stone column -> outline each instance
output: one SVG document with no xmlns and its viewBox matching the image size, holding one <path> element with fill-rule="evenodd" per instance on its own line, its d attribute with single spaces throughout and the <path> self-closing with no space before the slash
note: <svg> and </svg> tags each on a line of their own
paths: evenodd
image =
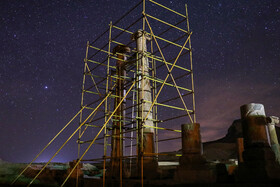
<svg viewBox="0 0 280 187">
<path fill-rule="evenodd" d="M 200 124 L 198 123 L 193 123 L 191 124 L 185 124 L 181 125 L 182 143 L 182 155 L 179 160 L 179 166 L 178 166 L 174 176 L 174 180 L 180 183 L 210 183 L 215 181 L 215 177 L 212 171 L 209 167 L 205 159 L 202 155 L 201 145 Z"/>
<path fill-rule="evenodd" d="M 279 124 L 279 118 L 274 116 L 269 116 L 271 117 L 267 117 L 268 127 L 270 138 L 270 142 L 272 151 L 275 153 L 276 160 L 280 165 L 280 148 L 277 135 L 276 132 L 275 125 L 278 124 Z"/>
<path fill-rule="evenodd" d="M 124 124 L 125 114 L 125 100 L 124 100 L 117 110 L 114 117 L 113 118 L 114 120 L 112 128 L 111 147 L 111 163 L 110 174 L 112 177 L 119 178 L 120 174 L 120 168 L 122 163 L 123 149 L 123 137 L 121 133 L 120 135 L 120 131 Z M 116 73 L 117 77 L 116 82 L 116 87 L 115 94 L 117 97 L 115 98 L 114 105 L 115 107 L 118 106 L 125 94 L 125 86 L 124 88 L 125 81 L 124 77 L 126 76 L 125 63 L 126 58 L 125 53 L 126 53 L 130 52 L 130 48 L 123 45 L 118 45 L 113 49 L 113 53 L 116 54 L 118 59 L 116 63 Z"/>
<path fill-rule="evenodd" d="M 201 143 L 200 128 L 200 124 L 198 123 L 194 123 L 192 124 L 185 124 L 181 125 L 182 133 L 182 156 L 185 156 L 191 154 L 196 154 L 201 155 Z"/>
<path fill-rule="evenodd" d="M 244 149 L 243 156 L 244 162 L 239 164 L 238 168 L 237 177 L 237 181 L 258 183 L 259 182 L 268 182 L 280 179 L 280 166 L 275 160 L 275 156 L 269 145 L 268 140 L 267 133 L 266 129 L 267 121 L 265 114 L 264 105 L 255 103 L 249 103 L 251 104 L 244 105 L 240 107 L 241 113 L 243 131 L 244 143 Z"/>
<path fill-rule="evenodd" d="M 242 129 L 243 127 L 244 144 L 245 148 L 248 147 L 259 145 L 260 146 L 268 146 L 268 139 L 266 129 L 266 118 L 264 108 L 265 107 L 261 104 L 252 103 L 245 105 L 241 106 L 240 111 L 241 109 Z"/>
<path fill-rule="evenodd" d="M 138 77 L 138 82 L 137 86 L 138 92 L 138 97 L 140 105 L 138 107 L 138 116 L 143 119 L 147 116 L 146 120 L 142 122 L 143 131 L 143 150 L 146 154 L 145 161 L 154 159 L 153 152 L 154 154 L 154 135 L 155 129 L 153 128 L 154 124 L 152 120 L 153 116 L 152 109 L 149 113 L 149 110 L 152 104 L 152 98 L 150 80 L 146 78 L 149 77 L 149 61 L 147 56 L 146 58 L 147 52 L 147 40 L 151 40 L 151 38 L 145 31 L 139 30 L 132 35 L 132 40 L 136 40 L 136 46 L 138 57 L 137 55 L 138 73 L 137 71 Z M 141 138 L 142 134 L 139 130 L 139 138 L 140 136 L 139 142 L 142 142 Z M 138 153 L 140 154 L 141 147 L 138 147 Z M 143 127 L 145 124 L 148 127 Z M 151 156 L 146 156 L 149 155 Z"/>
</svg>

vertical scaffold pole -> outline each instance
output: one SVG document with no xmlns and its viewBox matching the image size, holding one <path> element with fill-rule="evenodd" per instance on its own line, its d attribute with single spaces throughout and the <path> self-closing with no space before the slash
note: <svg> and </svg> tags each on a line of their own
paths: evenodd
<svg viewBox="0 0 280 187">
<path fill-rule="evenodd" d="M 119 177 L 120 181 L 120 186 L 122 186 L 123 164 L 122 166 L 123 156 L 123 132 L 122 132 L 125 120 L 125 106 L 126 100 L 124 100 L 116 112 L 112 128 L 111 149 L 111 173 L 112 177 Z M 116 71 L 116 85 L 115 93 L 116 95 L 114 104 L 116 109 L 116 106 L 119 106 L 119 104 L 123 98 L 126 93 L 125 85 L 126 73 L 125 65 L 126 59 L 127 58 L 125 54 L 130 52 L 130 48 L 124 45 L 117 45 L 113 50 L 113 54 L 117 54 Z"/>
<path fill-rule="evenodd" d="M 144 176 L 143 159 L 144 154 L 143 143 L 143 126 L 144 120 L 143 122 L 144 115 L 144 111 L 143 113 L 144 107 L 142 106 L 141 109 L 141 154 L 141 183 L 142 187 L 144 186 L 144 180 L 143 182 Z M 143 24 L 142 29 L 144 35 L 145 27 L 145 13 L 146 7 L 145 2 L 146 4 L 145 0 L 143 0 L 143 13 L 142 11 L 143 17 Z M 142 59 L 142 65 L 141 63 L 142 69 L 141 84 L 143 85 L 144 83 L 144 71 L 143 64 L 144 66 L 144 62 Z M 142 85 L 141 90 L 141 106 L 143 103 L 144 88 Z M 144 49 L 144 39 L 142 39 L 142 49 Z M 143 58 L 144 52 L 143 50 L 141 57 L 142 58 Z M 138 57 L 139 59 L 139 54 Z"/>
<path fill-rule="evenodd" d="M 192 57 L 191 39 L 190 37 L 189 39 L 189 43 L 190 63 L 191 76 L 192 88 L 192 94 L 193 110 L 193 122 L 196 123 L 196 115 L 195 100 L 194 84 L 193 66 Z M 189 19 L 188 15 L 187 4 L 185 4 L 186 13 L 187 29 L 189 35 L 190 33 Z"/>
<path fill-rule="evenodd" d="M 109 85 L 110 67 L 110 58 L 111 44 L 112 20 L 109 25 L 109 33 L 108 50 L 107 68 L 106 77 L 106 94 L 108 94 L 109 90 Z M 107 146 L 108 138 L 107 131 L 107 127 L 105 127 L 104 130 L 104 152 L 103 159 L 104 157 L 103 164 L 103 187 L 105 187 L 106 171 L 106 164 Z M 105 123 L 107 120 L 107 116 L 109 115 L 108 104 L 108 99 L 106 99 L 105 102 Z"/>
<path fill-rule="evenodd" d="M 86 54 L 84 60 L 84 67 L 83 76 L 82 89 L 81 104 L 81 108 L 83 107 L 84 101 L 85 85 L 85 80 L 87 63 L 88 53 L 89 45 L 89 41 L 87 41 Z M 80 155 L 80 144 L 78 144 L 78 159 Z M 83 114 L 81 111 L 80 116 L 80 123 L 82 123 L 82 118 Z M 80 140 L 81 136 L 81 128 L 79 131 L 79 139 L 77 140 Z"/>
<path fill-rule="evenodd" d="M 86 54 L 84 60 L 83 59 L 84 65 L 83 78 L 82 87 L 81 104 L 81 108 L 83 107 L 84 101 L 85 85 L 86 74 L 88 55 L 89 45 L 89 41 L 87 41 Z M 80 127 L 78 134 L 78 142 L 80 141 L 81 137 L 81 129 Z M 78 160 L 80 156 L 80 148 L 81 146 L 79 142 L 78 145 Z M 82 121 L 83 113 L 81 111 L 80 116 L 79 124 L 80 123 L 81 125 Z M 77 169 L 76 182 L 76 187 L 78 187 L 78 171 Z"/>
<path fill-rule="evenodd" d="M 139 110 L 141 110 L 141 136 L 140 134 L 141 140 L 141 153 L 140 151 L 141 159 L 141 181 L 142 187 L 145 185 L 143 185 L 144 173 L 143 163 L 144 161 L 144 145 L 143 138 L 144 140 L 143 131 L 144 117 L 143 112 L 144 108 L 143 107 Z M 143 74 L 144 68 L 142 68 L 141 84 L 143 84 L 143 80 L 144 80 Z M 143 98 L 143 93 L 144 95 L 143 88 L 144 87 L 140 88 L 141 90 L 141 94 L 139 94 L 141 98 L 142 97 Z M 143 103 L 143 99 L 140 100 L 142 106 Z M 143 61 L 142 62 L 143 64 Z"/>
<path fill-rule="evenodd" d="M 152 73 L 153 83 L 152 89 L 153 91 L 152 100 L 153 102 L 155 99 L 156 94 L 157 96 L 157 84 L 155 80 L 156 78 L 156 62 L 153 57 L 152 60 Z M 155 152 L 158 153 L 158 130 L 157 125 L 158 127 L 157 109 L 157 105 L 154 105 L 153 108 L 153 119 L 155 120 L 154 123 L 155 128 L 156 126 L 155 133 Z M 153 50 L 153 43 L 151 40 L 151 53 L 152 55 L 154 51 Z M 158 159 L 158 154 L 156 154 L 156 159 Z M 155 103 L 156 102 L 158 101 L 155 101 Z"/>
<path fill-rule="evenodd" d="M 130 171 L 129 169 L 131 175 L 132 172 L 132 163 L 133 147 L 133 133 L 135 133 L 131 130 L 134 128 L 135 119 L 134 121 L 135 117 L 135 107 L 132 107 L 132 116 L 131 116 L 133 121 L 132 122 L 131 126 L 130 139 L 131 137 L 130 142 Z M 135 84 L 133 93 L 132 98 L 132 106 L 135 106 L 135 92 L 136 94 L 135 90 L 137 90 L 137 86 L 136 85 L 138 84 Z M 136 80 L 136 73 L 134 72 L 133 80 Z M 137 142 L 137 141 L 136 139 L 136 144 Z M 137 134 L 136 137 L 137 138 Z"/>
</svg>

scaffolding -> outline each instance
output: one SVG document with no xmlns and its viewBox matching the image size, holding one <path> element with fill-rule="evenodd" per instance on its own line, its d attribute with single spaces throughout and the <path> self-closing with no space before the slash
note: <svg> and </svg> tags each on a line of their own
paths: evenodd
<svg viewBox="0 0 280 187">
<path fill-rule="evenodd" d="M 115 22 L 110 22 L 107 30 L 100 35 L 92 42 L 87 42 L 83 73 L 81 104 L 81 109 L 33 160 L 30 165 L 75 118 L 79 116 L 80 122 L 78 127 L 30 183 L 31 184 L 71 138 L 78 132 L 78 159 L 74 167 L 62 184 L 63 187 L 80 162 L 91 162 L 103 164 L 103 186 L 106 186 L 106 178 L 110 177 L 108 172 L 112 172 L 112 161 L 116 159 L 120 186 L 122 186 L 124 177 L 131 175 L 133 168 L 138 167 L 138 175 L 143 187 L 144 182 L 144 164 L 146 159 L 158 160 L 160 155 L 181 156 L 173 152 L 180 150 L 181 135 L 180 124 L 185 123 L 196 123 L 195 108 L 195 97 L 193 75 L 191 36 L 187 8 L 187 4 L 183 9 L 186 13 L 181 13 L 153 0 L 142 0 Z M 152 133 L 152 150 L 147 151 L 144 145 L 147 138 L 144 134 L 148 131 Z M 136 40 L 140 37 L 147 37 L 141 40 L 142 50 L 137 45 Z M 113 146 L 118 146 L 119 153 L 113 153 Z M 145 89 L 145 84 L 150 84 L 150 90 Z M 126 48 L 125 52 L 117 48 Z M 144 63 L 149 64 L 144 69 Z M 150 99 L 144 96 L 150 94 Z M 173 149 L 168 145 L 174 145 Z M 85 156 L 87 152 L 91 153 Z M 148 108 L 147 112 L 144 107 Z"/>
<path fill-rule="evenodd" d="M 84 129 L 92 127 L 103 130 L 103 136 L 99 135 L 97 139 L 93 140 L 81 140 L 85 130 L 80 130 L 78 142 L 80 146 L 86 143 L 94 143 L 103 145 L 103 153 L 102 157 L 93 159 L 82 159 L 82 161 L 103 161 L 103 183 L 105 183 L 107 163 L 108 160 L 113 159 L 109 156 L 108 149 L 115 136 L 124 143 L 118 144 L 123 151 L 123 155 L 118 155 L 119 163 L 120 183 L 122 179 L 123 166 L 131 170 L 132 164 L 140 160 L 141 164 L 141 178 L 143 181 L 143 157 L 148 157 L 152 154 L 157 158 L 161 154 L 159 142 L 173 141 L 182 138 L 179 129 L 180 125 L 174 125 L 173 121 L 184 118 L 184 123 L 193 123 L 196 121 L 195 116 L 195 108 L 192 60 L 192 56 L 189 23 L 187 11 L 187 7 L 185 7 L 186 13 L 182 14 L 167 7 L 153 0 L 148 1 L 142 1 L 136 5 L 117 21 L 109 24 L 109 29 L 91 43 L 87 44 L 83 79 L 81 107 L 85 107 L 88 110 L 93 110 L 97 107 L 91 107 L 107 94 L 116 83 L 123 82 L 123 89 L 127 90 L 125 95 L 121 96 L 115 91 L 105 101 L 103 106 L 99 108 L 101 116 L 90 120 L 86 123 Z M 175 23 L 171 23 L 151 14 L 155 11 L 148 12 L 148 6 L 156 6 L 174 14 L 181 19 Z M 143 144 L 144 138 L 143 128 L 150 128 L 154 129 L 155 153 L 145 153 Z M 148 51 L 138 51 L 134 41 L 130 39 L 139 28 L 151 39 L 146 43 Z M 152 100 L 146 100 L 140 95 L 145 93 L 139 84 L 144 84 L 145 80 L 150 82 L 151 86 L 151 90 Z M 138 61 L 141 57 L 140 56 L 148 57 L 149 67 L 148 73 L 144 74 L 144 68 L 140 69 Z M 122 61 L 125 65 L 126 75 L 118 75 L 117 71 L 116 61 Z M 118 102 L 123 107 L 124 113 L 116 115 L 116 106 L 115 101 L 120 96 L 125 105 Z M 113 50 L 118 46 L 125 46 L 131 49 L 131 54 L 121 54 Z M 124 19 L 129 16 L 134 17 L 133 22 L 123 28 L 121 22 Z M 150 107 L 147 113 L 139 111 L 145 107 L 138 107 L 144 103 L 150 103 Z M 138 17 L 131 16 L 139 6 L 142 6 L 142 14 Z M 106 45 L 98 46 L 98 41 L 103 40 L 106 35 L 108 36 Z M 114 124 L 116 122 L 123 124 L 118 126 L 118 133 L 111 132 L 115 129 Z M 147 120 L 152 121 L 153 125 L 144 125 Z M 148 113 L 152 112 L 152 119 L 148 119 Z M 81 123 L 84 121 L 82 112 L 81 114 Z M 121 55 L 125 56 L 127 60 L 121 59 Z M 165 29 L 153 29 L 153 27 L 159 27 Z M 155 30 L 162 30 L 158 35 Z M 106 122 L 101 125 L 96 125 L 102 123 L 103 119 Z M 168 95 L 166 92 L 170 92 L 173 97 Z M 182 29 L 184 24 L 186 24 L 186 29 Z M 163 115 L 158 115 L 161 111 Z M 124 162 L 124 160 L 129 160 L 129 162 Z M 170 35 L 173 36 L 171 41 Z"/>
</svg>

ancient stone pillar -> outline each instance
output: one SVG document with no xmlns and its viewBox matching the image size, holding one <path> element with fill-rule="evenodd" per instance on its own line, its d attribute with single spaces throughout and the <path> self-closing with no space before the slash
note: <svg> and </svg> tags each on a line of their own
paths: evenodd
<svg viewBox="0 0 280 187">
<path fill-rule="evenodd" d="M 245 148 L 247 147 L 259 145 L 262 146 L 267 146 L 268 144 L 268 139 L 266 129 L 266 118 L 265 114 L 264 107 L 262 104 L 250 103 L 251 104 L 244 105 L 240 107 L 241 113 L 242 124 L 244 140 L 244 144 Z"/>
<path fill-rule="evenodd" d="M 200 128 L 200 124 L 198 123 L 194 123 L 190 124 L 185 124 L 181 125 L 182 133 L 182 152 L 183 156 L 186 155 L 193 154 L 197 154 L 201 155 L 201 143 Z"/>
<path fill-rule="evenodd" d="M 279 124 L 279 118 L 274 116 L 269 116 L 271 117 L 267 117 L 268 127 L 270 138 L 270 142 L 272 151 L 274 152 L 276 159 L 276 160 L 280 165 L 280 148 L 277 135 L 276 133 L 275 126 L 277 124 Z"/>
<path fill-rule="evenodd" d="M 139 122 L 140 127 L 138 133 L 139 140 L 138 149 L 138 164 L 139 174 L 142 167 L 141 165 L 142 163 L 141 158 L 143 155 L 143 165 L 145 177 L 150 177 L 157 172 L 155 172 L 157 165 L 155 160 L 154 149 L 154 132 L 155 132 L 153 119 L 152 110 L 150 110 L 152 103 L 152 98 L 150 80 L 146 77 L 149 77 L 149 63 L 147 55 L 147 40 L 151 40 L 151 38 L 146 32 L 142 30 L 138 30 L 137 32 L 132 35 L 132 40 L 136 41 L 137 56 L 136 57 L 138 69 L 137 74 L 138 104 L 139 102 L 138 109 L 138 115 L 140 118 Z"/>
<path fill-rule="evenodd" d="M 193 123 L 191 124 L 185 124 L 181 125 L 182 143 L 182 155 L 179 160 L 179 166 L 178 166 L 174 176 L 175 181 L 177 181 L 181 183 L 210 183 L 215 181 L 215 176 L 214 176 L 212 171 L 207 164 L 206 159 L 202 156 L 201 152 L 202 152 L 200 129 L 200 124 L 198 123 Z"/>
<path fill-rule="evenodd" d="M 153 150 L 153 138 L 154 128 L 152 128 L 154 125 L 153 121 L 151 121 L 152 117 L 152 111 L 149 112 L 151 105 L 152 100 L 150 80 L 146 78 L 149 74 L 149 64 L 147 56 L 146 58 L 147 48 L 147 40 L 151 39 L 148 34 L 147 35 L 145 31 L 139 30 L 132 36 L 132 39 L 136 41 L 136 47 L 138 56 L 136 57 L 137 59 L 138 71 L 138 81 L 137 85 L 139 101 L 140 103 L 138 109 L 138 116 L 144 119 L 147 115 L 147 120 L 144 121 L 142 125 L 146 125 L 150 127 L 143 127 L 144 137 L 144 148 L 144 152 L 148 152 Z"/>
<path fill-rule="evenodd" d="M 122 163 L 123 149 L 123 141 L 122 134 L 120 134 L 122 128 L 124 124 L 125 110 L 124 111 L 125 105 L 125 104 L 124 100 L 115 113 L 114 118 L 113 116 L 114 122 L 112 127 L 111 148 L 111 162 L 110 175 L 113 177 L 118 178 L 120 175 L 120 168 Z M 115 98 L 114 105 L 115 107 L 119 105 L 120 102 L 124 96 L 126 91 L 124 87 L 126 74 L 125 65 L 126 58 L 125 53 L 126 53 L 130 52 L 130 48 L 123 45 L 118 45 L 113 49 L 113 53 L 116 54 L 118 59 L 116 63 L 116 73 L 117 77 L 116 82 L 116 88 L 115 93 L 117 97 Z"/>
<path fill-rule="evenodd" d="M 267 182 L 276 180 L 280 180 L 280 168 L 279 164 L 275 160 L 275 156 L 269 145 L 268 140 L 266 128 L 267 124 L 267 120 L 265 114 L 264 106 L 262 104 L 250 103 L 251 104 L 244 105 L 240 107 L 241 113 L 243 131 L 244 143 L 244 148 L 243 157 L 244 161 L 243 163 L 239 163 L 237 175 L 237 180 L 245 182 Z"/>
</svg>

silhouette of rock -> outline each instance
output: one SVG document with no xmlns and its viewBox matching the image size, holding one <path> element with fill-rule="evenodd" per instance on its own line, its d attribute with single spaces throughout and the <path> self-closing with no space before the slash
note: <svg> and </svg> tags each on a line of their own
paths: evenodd
<svg viewBox="0 0 280 187">
<path fill-rule="evenodd" d="M 203 143 L 204 156 L 209 160 L 222 160 L 237 159 L 237 154 L 236 149 L 237 151 L 236 144 L 236 139 L 243 136 L 242 134 L 242 130 L 241 119 L 237 119 L 239 120 L 234 120 L 232 124 L 228 129 L 226 136 L 217 140 L 212 141 Z M 279 142 L 280 140 L 280 127 L 275 126 Z"/>
</svg>

